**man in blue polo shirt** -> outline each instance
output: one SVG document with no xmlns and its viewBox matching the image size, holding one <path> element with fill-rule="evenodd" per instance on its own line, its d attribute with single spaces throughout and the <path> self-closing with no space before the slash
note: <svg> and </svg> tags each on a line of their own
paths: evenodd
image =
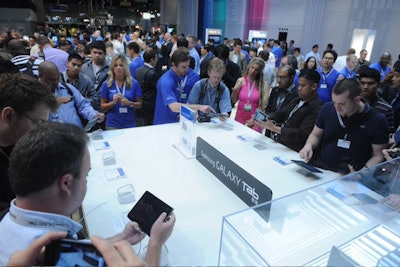
<svg viewBox="0 0 400 267">
<path fill-rule="evenodd" d="M 312 159 L 311 163 L 316 166 L 345 174 L 352 171 L 370 167 L 379 163 L 385 160 L 381 151 L 387 147 L 389 135 L 389 127 L 388 122 L 384 114 L 378 112 L 366 102 L 361 96 L 361 85 L 356 79 L 345 79 L 338 82 L 333 91 L 332 98 L 333 102 L 325 103 L 319 113 L 313 130 L 309 136 L 304 146 L 300 151 L 300 157 L 307 162 Z M 313 152 L 319 148 L 319 153 Z"/>
<path fill-rule="evenodd" d="M 182 104 L 186 104 L 188 97 L 193 86 L 199 79 L 199 75 L 189 68 L 190 59 L 188 50 L 185 48 L 178 48 L 171 57 L 171 67 L 159 80 L 157 84 L 157 94 L 154 119 L 154 125 L 161 124 L 179 122 L 179 115 Z M 214 110 L 209 105 L 188 104 L 187 106 L 195 110 L 199 110 L 206 113 Z"/>
<path fill-rule="evenodd" d="M 333 64 L 334 64 L 337 58 L 337 53 L 333 50 L 324 51 L 322 61 L 322 67 L 317 69 L 317 71 L 321 77 L 318 89 L 318 97 L 323 103 L 332 101 L 331 94 L 332 96 L 332 91 L 334 87 L 338 80 L 343 78 L 338 71 L 333 68 Z"/>
<path fill-rule="evenodd" d="M 384 52 L 381 56 L 379 62 L 376 62 L 370 65 L 370 68 L 378 70 L 380 74 L 381 81 L 388 75 L 391 69 L 388 65 L 390 63 L 391 59 L 391 54 L 388 52 Z"/>
</svg>

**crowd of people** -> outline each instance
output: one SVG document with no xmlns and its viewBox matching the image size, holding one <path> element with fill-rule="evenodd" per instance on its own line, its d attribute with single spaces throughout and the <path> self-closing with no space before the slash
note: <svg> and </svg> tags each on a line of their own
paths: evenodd
<svg viewBox="0 0 400 267">
<path fill-rule="evenodd" d="M 211 39 L 204 43 L 193 35 L 163 33 L 141 37 L 138 31 L 128 34 L 94 32 L 89 35 L 73 36 L 72 42 L 61 36 L 56 43 L 46 35 L 37 33 L 26 41 L 22 38 L 5 33 L 0 37 L 0 178 L 1 218 L 0 265 L 19 263 L 17 255 L 27 255 L 29 264 L 35 261 L 41 246 L 67 234 L 75 237 L 81 226 L 68 217 L 81 205 L 86 189 L 86 175 L 90 168 L 90 156 L 86 147 L 87 138 L 83 129 L 88 121 L 96 120 L 98 128 L 108 130 L 179 122 L 181 105 L 185 105 L 198 112 L 199 118 L 205 118 L 207 113 L 217 113 L 221 122 L 231 115 L 232 109 L 236 108 L 235 120 L 298 152 L 301 158 L 318 167 L 343 174 L 371 167 L 389 158 L 390 151 L 397 151 L 400 144 L 400 61 L 391 65 L 391 53 L 383 53 L 378 62 L 371 63 L 366 60 L 368 51 L 362 49 L 357 56 L 354 48 L 349 48 L 346 55 L 339 56 L 330 43 L 320 55 L 318 43 L 304 56 L 293 40 L 287 45 L 285 41 L 271 40 L 254 44 L 246 40 L 225 38 L 223 43 L 217 44 Z M 93 237 L 93 244 L 107 256 L 109 266 L 117 259 L 128 259 L 123 253 L 135 255 L 133 251 L 117 249 L 138 242 L 144 237 L 137 224 L 132 222 L 118 235 L 107 240 Z M 167 219 L 163 213 L 153 227 L 145 263 L 158 266 L 161 246 L 172 233 L 175 220 L 174 213 Z M 24 223 L 34 218 L 44 225 L 49 221 L 58 220 L 61 226 L 50 226 L 37 229 Z M 254 115 L 257 110 L 266 115 L 264 120 L 256 119 Z M 134 257 L 128 257 L 139 265 L 145 264 Z M 51 231 L 62 231 L 63 235 L 57 236 Z M 13 255 L 17 250 L 27 250 Z"/>
</svg>

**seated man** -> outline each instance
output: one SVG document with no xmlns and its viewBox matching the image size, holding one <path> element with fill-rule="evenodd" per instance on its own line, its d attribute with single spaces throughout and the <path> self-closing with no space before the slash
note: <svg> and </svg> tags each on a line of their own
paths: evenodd
<svg viewBox="0 0 400 267">
<path fill-rule="evenodd" d="M 394 115 L 392 106 L 380 97 L 377 94 L 377 90 L 379 85 L 380 79 L 380 74 L 377 70 L 365 67 L 360 70 L 359 74 L 359 78 L 361 85 L 362 90 L 361 95 L 367 102 L 379 112 L 383 113 L 386 117 L 388 121 L 389 125 L 390 132 L 394 132 Z"/>
<path fill-rule="evenodd" d="M 223 76 L 226 70 L 225 65 L 221 60 L 217 58 L 213 58 L 210 62 L 208 66 L 208 74 L 209 78 L 204 78 L 197 82 L 196 82 L 191 91 L 188 100 L 187 104 L 195 104 L 208 105 L 214 110 L 218 113 L 221 113 L 227 116 L 231 113 L 232 107 L 229 90 L 223 82 L 221 82 Z M 199 113 L 200 117 L 202 114 L 200 111 Z M 222 119 L 225 117 L 221 117 Z"/>
<path fill-rule="evenodd" d="M 296 74 L 295 70 L 288 65 L 279 68 L 277 72 L 276 78 L 279 85 L 271 89 L 270 97 L 269 98 L 267 107 L 265 111 L 268 115 L 282 108 L 298 96 L 298 91 L 296 86 L 294 82 L 295 74 Z"/>
<path fill-rule="evenodd" d="M 300 72 L 298 90 L 299 97 L 296 98 L 279 110 L 271 114 L 269 118 L 265 121 L 254 121 L 257 126 L 267 129 L 276 134 L 276 140 L 288 147 L 298 152 L 304 145 L 313 128 L 316 119 L 321 106 L 317 93 L 318 86 L 320 79 L 320 75 L 315 70 L 307 69 Z"/>
<path fill-rule="evenodd" d="M 15 198 L 15 195 L 11 188 L 8 178 L 9 157 L 14 146 L 21 136 L 33 128 L 39 123 L 48 119 L 50 112 L 55 111 L 58 107 L 56 98 L 39 82 L 34 78 L 25 74 L 2 74 L 0 77 L 0 169 L 0 220 L 8 210 L 11 200 Z"/>
<path fill-rule="evenodd" d="M 312 164 L 322 168 L 345 174 L 351 171 L 358 170 L 375 165 L 383 161 L 382 149 L 387 147 L 389 135 L 389 126 L 386 118 L 383 114 L 378 112 L 362 99 L 361 94 L 361 87 L 359 82 L 354 79 L 343 79 L 333 88 L 332 98 L 333 102 L 325 103 L 319 112 L 315 125 L 303 148 L 299 152 L 301 157 L 307 162 L 313 158 Z M 320 151 L 313 159 L 314 151 L 320 148 Z"/>
<path fill-rule="evenodd" d="M 50 120 L 73 124 L 81 128 L 83 128 L 81 120 L 79 116 L 80 115 L 88 121 L 98 117 L 98 123 L 104 122 L 105 115 L 94 110 L 90 103 L 85 99 L 75 87 L 71 85 L 61 84 L 59 80 L 60 75 L 56 66 L 54 63 L 45 61 L 39 65 L 39 78 L 42 83 L 48 87 L 51 92 L 55 95 L 60 106 L 55 113 L 50 114 Z"/>
<path fill-rule="evenodd" d="M 14 148 L 10 159 L 9 176 L 11 186 L 17 197 L 11 203 L 10 211 L 0 223 L 0 265 L 5 266 L 14 252 L 25 249 L 38 238 L 51 231 L 68 233 L 69 238 L 75 238 L 83 226 L 69 218 L 80 206 L 86 194 L 87 186 L 87 176 L 91 166 L 89 151 L 87 147 L 88 137 L 82 130 L 74 125 L 55 122 L 45 122 L 40 124 L 21 138 Z M 162 246 L 172 233 L 175 221 L 175 216 L 172 212 L 169 218 L 164 212 L 162 213 L 151 229 L 151 233 L 145 261 L 151 266 L 160 266 L 160 256 Z M 109 239 L 112 243 L 126 239 L 131 245 L 138 243 L 145 237 L 136 222 L 129 222 L 123 231 Z"/>
</svg>

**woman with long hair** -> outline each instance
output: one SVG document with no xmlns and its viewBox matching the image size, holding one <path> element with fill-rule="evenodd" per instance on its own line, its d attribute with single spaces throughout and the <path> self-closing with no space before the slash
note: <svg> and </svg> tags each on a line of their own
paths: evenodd
<svg viewBox="0 0 400 267">
<path fill-rule="evenodd" d="M 304 65 L 304 69 L 309 69 L 316 70 L 317 68 L 317 62 L 315 57 L 312 56 L 310 57 L 305 61 Z"/>
<path fill-rule="evenodd" d="M 106 129 L 115 129 L 135 127 L 135 109 L 140 109 L 142 105 L 142 94 L 140 86 L 137 80 L 133 79 L 131 76 L 128 63 L 126 57 L 123 55 L 117 55 L 112 58 L 109 73 L 109 79 L 102 84 L 101 93 L 101 109 L 107 112 Z"/>
<path fill-rule="evenodd" d="M 236 113 L 235 120 L 245 125 L 251 118 L 257 108 L 261 110 L 265 110 L 268 102 L 269 92 L 269 88 L 264 79 L 263 75 L 263 71 L 265 64 L 263 59 L 257 57 L 252 59 L 248 65 L 243 77 L 239 78 L 236 83 L 232 91 L 231 98 L 233 105 L 238 101 L 237 111 Z"/>
</svg>

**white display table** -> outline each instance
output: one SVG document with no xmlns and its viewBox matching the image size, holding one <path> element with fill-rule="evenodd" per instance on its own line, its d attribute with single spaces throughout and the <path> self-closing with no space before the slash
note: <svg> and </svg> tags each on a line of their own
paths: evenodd
<svg viewBox="0 0 400 267">
<path fill-rule="evenodd" d="M 173 234 L 167 242 L 168 252 L 163 256 L 162 263 L 177 266 L 217 266 L 223 216 L 244 209 L 248 206 L 228 189 L 195 159 L 187 159 L 172 145 L 178 143 L 179 133 L 179 123 L 155 126 L 141 127 L 123 130 L 104 131 L 104 140 L 92 140 L 89 149 L 91 154 L 92 168 L 89 174 L 87 196 L 82 204 L 89 233 L 106 237 L 113 235 L 121 231 L 128 220 L 126 216 L 135 203 L 122 204 L 118 203 L 117 189 L 130 183 L 134 188 L 136 201 L 147 189 L 174 208 L 177 219 Z M 338 174 L 325 171 L 317 179 L 303 175 L 304 170 L 293 164 L 284 166 L 275 161 L 272 157 L 284 155 L 292 159 L 300 159 L 297 153 L 228 118 L 224 125 L 213 125 L 209 123 L 197 124 L 195 133 L 222 153 L 270 188 L 273 192 L 273 200 L 320 184 L 336 178 Z M 104 172 L 118 168 L 122 168 L 127 177 L 109 180 Z M 116 164 L 108 166 L 103 165 L 102 155 L 113 150 L 116 156 Z M 99 142 L 108 141 L 110 148 L 99 151 Z M 260 150 L 253 146 L 261 142 L 267 149 Z M 147 243 L 147 239 L 142 241 L 140 254 L 142 254 Z M 236 137 L 242 135 L 253 140 L 243 141 Z M 140 245 L 135 245 L 137 251 Z"/>
</svg>

